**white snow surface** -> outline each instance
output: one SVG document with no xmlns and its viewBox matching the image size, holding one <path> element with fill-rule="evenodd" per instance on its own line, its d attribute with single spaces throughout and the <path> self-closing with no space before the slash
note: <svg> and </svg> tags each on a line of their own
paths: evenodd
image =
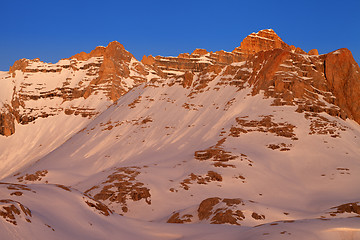
<svg viewBox="0 0 360 240">
<path fill-rule="evenodd" d="M 107 216 L 93 206 L 98 203 L 74 189 L 67 189 L 51 184 L 28 184 L 26 190 L 22 190 L 23 195 L 15 197 L 12 203 L 20 210 L 21 214 L 15 217 L 16 225 L 2 220 L 0 236 L 1 239 L 81 239 L 89 239 L 93 240 L 104 239 L 132 239 L 161 240 L 183 239 L 187 240 L 196 239 L 208 239 L 213 240 L 221 238 L 232 240 L 239 239 L 247 239 L 252 240 L 265 239 L 328 239 L 332 240 L 345 239 L 358 239 L 360 235 L 360 218 L 337 219 L 326 221 L 318 219 L 313 219 L 284 222 L 277 222 L 256 227 L 244 227 L 225 225 L 193 224 L 178 224 L 156 223 L 132 219 L 111 213 Z M 0 184 L 0 194 L 3 196 L 15 191 L 7 188 L 22 188 L 16 185 L 6 184 Z M 30 209 L 31 214 L 24 214 L 21 209 Z M 10 205 L 1 202 L 0 207 L 5 207 Z M 22 208 L 18 204 L 22 204 Z"/>
</svg>

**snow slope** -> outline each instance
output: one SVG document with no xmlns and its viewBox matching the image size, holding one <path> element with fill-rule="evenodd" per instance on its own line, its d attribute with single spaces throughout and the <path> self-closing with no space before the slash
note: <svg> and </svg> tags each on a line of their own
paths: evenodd
<svg viewBox="0 0 360 240">
<path fill-rule="evenodd" d="M 333 219 L 325 221 L 320 219 L 292 221 L 280 221 L 255 227 L 244 227 L 224 225 L 192 224 L 180 225 L 181 224 L 154 223 L 123 217 L 113 213 L 105 206 L 75 190 L 61 185 L 45 184 L 30 184 L 26 185 L 18 184 L 0 183 L 0 190 L 1 197 L 0 204 L 1 239 L 111 239 L 115 238 L 128 239 L 215 239 L 222 237 L 228 239 L 328 239 L 357 239 L 360 235 L 359 227 L 360 218 Z"/>
<path fill-rule="evenodd" d="M 0 178 L 15 173 L 18 169 L 35 161 L 55 149 L 89 123 L 91 119 L 100 114 L 115 101 L 114 97 L 125 93 L 145 79 L 144 75 L 140 77 L 138 71 L 142 69 L 142 64 L 124 49 L 120 49 L 120 43 L 114 42 L 107 47 L 102 47 L 103 52 L 109 51 L 108 55 L 90 56 L 86 59 L 80 58 L 63 59 L 54 64 L 42 62 L 38 59 L 31 60 L 25 59 L 18 60 L 8 72 L 0 72 L 0 125 L 0 158 L 2 165 L 0 172 Z M 107 64 L 118 64 L 129 72 L 129 76 L 115 76 L 108 70 L 105 75 L 102 69 Z M 123 54 L 129 54 L 129 61 L 125 62 L 121 59 L 115 58 L 119 51 Z"/>
<path fill-rule="evenodd" d="M 280 229 L 289 233 L 297 240 L 300 236 L 310 236 L 318 238 L 334 237 L 338 234 L 358 235 L 356 212 L 331 215 L 333 207 L 359 201 L 359 192 L 354 190 L 353 183 L 360 181 L 360 126 L 351 120 L 345 121 L 322 113 L 312 116 L 296 112 L 294 106 L 271 106 L 273 100 L 261 94 L 252 96 L 250 86 L 240 91 L 230 85 L 216 89 L 220 77 L 210 83 L 207 91 L 188 97 L 191 90 L 178 85 L 165 87 L 142 85 L 132 90 L 67 141 L 31 166 L 23 168 L 16 176 L 5 178 L 4 181 L 11 182 L 47 184 L 62 184 L 86 193 L 105 204 L 115 212 L 133 218 L 160 223 L 160 227 L 178 212 L 178 219 L 191 223 L 215 223 L 223 209 L 232 211 L 230 215 L 236 219 L 235 224 L 252 227 L 260 224 L 269 223 L 259 228 L 251 228 L 248 239 L 257 239 L 261 232 L 272 234 Z M 213 197 L 221 199 L 210 210 L 208 218 L 201 218 L 199 211 L 202 202 Z M 312 133 L 311 127 L 315 120 L 320 121 L 327 131 Z M 226 204 L 222 199 L 241 199 L 241 203 Z M 221 153 L 202 158 L 210 148 Z M 294 229 L 282 221 L 294 221 Z M 244 217 L 236 217 L 236 210 L 242 211 Z M 224 161 L 226 153 L 234 157 Z M 328 224 L 316 219 L 330 219 Z"/>
<path fill-rule="evenodd" d="M 101 62 L 101 59 L 92 58 L 87 61 L 72 61 L 72 65 L 76 70 L 68 68 L 70 60 L 62 60 L 55 64 L 49 64 L 38 61 L 30 61 L 27 72 L 16 70 L 14 74 L 4 73 L 0 75 L 1 90 L 0 95 L 1 96 L 0 103 L 5 111 L 16 112 L 17 120 L 13 120 L 16 130 L 16 134 L 6 137 L 0 136 L 0 158 L 3 166 L 0 170 L 0 176 L 4 177 L 14 172 L 24 165 L 29 164 L 53 150 L 64 142 L 71 136 L 77 132 L 90 121 L 91 117 L 98 114 L 106 109 L 112 102 L 107 99 L 104 93 L 100 92 L 96 94 L 90 95 L 86 100 L 82 97 L 73 98 L 62 95 L 62 91 L 66 91 L 70 92 L 85 88 L 90 81 L 94 79 L 94 76 L 86 76 L 86 70 L 78 70 L 85 65 Z M 20 102 L 18 109 L 10 109 L 14 101 Z M 23 146 L 19 149 L 19 145 Z"/>
</svg>

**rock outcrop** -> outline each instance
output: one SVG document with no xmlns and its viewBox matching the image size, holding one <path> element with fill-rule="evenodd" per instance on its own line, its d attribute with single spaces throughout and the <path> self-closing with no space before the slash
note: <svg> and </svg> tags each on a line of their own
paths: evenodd
<svg viewBox="0 0 360 240">
<path fill-rule="evenodd" d="M 233 52 L 235 52 L 243 55 L 247 57 L 261 51 L 265 51 L 274 49 L 278 49 L 291 50 L 290 46 L 283 42 L 281 38 L 271 29 L 265 29 L 267 30 L 262 30 L 256 33 L 253 33 L 248 36 L 244 39 L 239 47 L 235 48 Z"/>
<path fill-rule="evenodd" d="M 211 197 L 203 200 L 199 205 L 196 212 L 191 212 L 187 209 L 179 211 L 174 212 L 170 217 L 167 222 L 170 223 L 181 223 L 202 222 L 206 222 L 212 224 L 220 224 L 243 225 L 249 225 L 253 223 L 251 222 L 257 221 L 261 222 L 266 218 L 264 214 L 260 214 L 252 210 L 255 201 L 249 201 L 243 200 L 239 198 L 227 198 Z"/>
<path fill-rule="evenodd" d="M 92 93 L 97 90 L 99 85 L 106 85 L 107 97 L 114 101 L 115 101 L 122 95 L 127 92 L 128 88 L 130 87 L 124 86 L 124 79 L 130 79 L 135 86 L 147 80 L 145 78 L 148 72 L 142 64 L 135 60 L 132 54 L 125 50 L 123 45 L 113 40 L 107 47 L 98 47 L 88 54 L 82 53 L 76 55 L 71 58 L 87 60 L 93 57 L 102 57 L 103 60 L 98 70 L 98 77 L 91 81 L 89 86 L 86 90 L 85 97 L 89 96 Z"/>
<path fill-rule="evenodd" d="M 358 65 L 355 61 L 351 53 L 348 49 L 345 48 L 326 54 L 325 61 L 324 60 L 325 76 L 327 83 L 328 91 L 332 92 L 335 97 L 335 104 L 339 106 L 346 114 L 350 118 L 360 123 L 360 69 Z"/>
<path fill-rule="evenodd" d="M 0 113 L 0 134 L 5 136 L 9 136 L 13 134 L 15 132 L 15 128 L 14 117 L 11 113 L 5 112 L 4 113 Z"/>
<path fill-rule="evenodd" d="M 308 54 L 311 55 L 319 55 L 318 50 L 317 49 L 313 49 L 309 51 Z"/>
<path fill-rule="evenodd" d="M 6 136 L 12 135 L 15 131 L 15 121 L 21 124 L 26 124 L 35 120 L 40 117 L 44 118 L 57 115 L 63 112 L 67 115 L 78 115 L 89 118 L 93 117 L 102 111 L 101 106 L 111 104 L 128 91 L 134 87 L 146 81 L 146 77 L 149 73 L 145 66 L 134 58 L 120 43 L 115 41 L 110 43 L 107 47 L 98 47 L 89 53 L 79 53 L 68 59 L 62 59 L 57 64 L 45 63 L 37 59 L 20 59 L 11 67 L 7 76 L 3 77 L 0 81 L 8 87 L 7 91 L 12 94 L 12 96 L 2 100 L 4 107 L 0 114 L 0 134 Z M 34 104 L 34 100 L 42 103 L 40 104 Z M 89 99 L 90 97 L 99 100 Z M 76 99 L 84 99 L 79 101 Z"/>
</svg>

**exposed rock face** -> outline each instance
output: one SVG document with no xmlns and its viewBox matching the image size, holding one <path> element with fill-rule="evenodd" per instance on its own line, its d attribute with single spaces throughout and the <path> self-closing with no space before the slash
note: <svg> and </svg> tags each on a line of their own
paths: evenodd
<svg viewBox="0 0 360 240">
<path fill-rule="evenodd" d="M 31 211 L 25 206 L 19 202 L 8 199 L 4 199 L 0 200 L 0 216 L 4 218 L 7 222 L 17 225 L 17 221 L 16 220 L 18 216 L 16 215 L 19 215 L 26 219 L 27 222 L 31 222 L 30 218 L 32 217 Z"/>
<path fill-rule="evenodd" d="M 15 63 L 10 67 L 9 72 L 10 73 L 14 74 L 16 70 L 24 71 L 28 65 L 29 60 L 27 59 L 22 59 L 15 61 Z"/>
<path fill-rule="evenodd" d="M 334 215 L 346 213 L 354 213 L 360 215 L 360 203 L 358 202 L 352 202 L 354 203 L 349 203 L 343 204 L 339 206 L 332 208 L 337 210 L 329 213 L 333 215 Z"/>
<path fill-rule="evenodd" d="M 13 134 L 15 131 L 14 116 L 10 113 L 6 113 L 0 113 L 0 134 L 5 136 L 9 136 Z"/>
<path fill-rule="evenodd" d="M 192 85 L 193 81 L 194 75 L 192 72 L 188 71 L 186 73 L 185 71 L 183 85 L 184 88 L 188 87 L 188 88 Z"/>
<path fill-rule="evenodd" d="M 281 38 L 271 29 L 265 29 L 267 30 L 262 30 L 257 33 L 253 33 L 246 37 L 242 42 L 240 46 L 233 51 L 242 54 L 246 56 L 252 55 L 261 51 L 265 51 L 275 49 L 279 49 L 290 50 L 290 46 L 283 42 Z"/>
<path fill-rule="evenodd" d="M 258 94 L 262 89 L 266 96 L 275 98 L 274 105 L 298 105 L 298 111 L 325 112 L 334 116 L 349 117 L 358 121 L 357 112 L 358 100 L 356 87 L 351 90 L 349 89 L 343 91 L 344 85 L 338 86 L 336 94 L 333 87 L 329 87 L 325 76 L 330 74 L 334 76 L 334 73 L 325 73 L 325 59 L 328 55 L 319 55 L 316 49 L 310 50 L 308 54 L 301 49 L 294 46 L 290 46 L 282 41 L 273 30 L 268 29 L 251 34 L 242 41 L 241 46 L 230 53 L 222 51 L 210 53 L 203 49 L 197 49 L 191 54 L 181 54 L 177 57 L 148 57 L 144 56 L 142 62 L 151 68 L 163 78 L 173 79 L 173 83 L 180 83 L 185 88 L 192 88 L 192 94 L 203 91 L 213 79 L 224 71 L 221 76 L 223 85 L 235 85 L 240 89 L 245 87 L 247 82 L 254 86 L 253 95 Z M 352 80 L 342 80 L 346 82 L 351 81 L 353 85 L 358 86 L 359 78 L 356 71 L 358 67 L 351 56 L 346 56 L 354 62 L 342 69 L 331 68 L 331 60 L 327 60 L 330 71 L 343 72 L 334 78 L 347 79 L 343 76 L 346 72 Z M 325 102 L 318 98 L 319 91 L 324 96 Z M 345 95 L 350 97 L 347 103 L 344 98 Z M 328 102 L 335 105 L 331 107 L 326 106 Z M 230 79 L 224 75 L 235 75 Z M 351 70 L 349 65 L 355 65 Z M 342 66 L 339 62 L 337 66 Z"/>
<path fill-rule="evenodd" d="M 313 49 L 309 51 L 308 54 L 311 55 L 319 55 L 318 50 L 317 49 Z"/>
<path fill-rule="evenodd" d="M 21 124 L 26 124 L 35 120 L 40 117 L 44 118 L 57 115 L 63 112 L 68 115 L 79 115 L 88 118 L 95 116 L 101 111 L 100 106 L 109 105 L 132 88 L 146 81 L 148 71 L 144 65 L 136 60 L 119 42 L 112 42 L 106 47 L 98 47 L 89 53 L 79 53 L 68 59 L 63 59 L 55 64 L 41 62 L 39 59 L 27 60 L 29 59 L 23 59 L 16 61 L 9 71 L 8 75 L 0 79 L 1 82 L 8 86 L 8 91 L 13 94 L 2 103 L 3 109 L 0 113 L 0 135 L 9 136 L 15 132 L 15 120 Z M 90 97 L 99 99 L 97 101 L 91 100 L 86 100 Z M 42 102 L 45 105 L 34 104 L 34 101 Z M 73 102 L 73 101 L 82 97 L 84 100 Z"/>
<path fill-rule="evenodd" d="M 31 211 L 31 202 L 29 207 L 27 204 L 30 203 L 26 201 L 26 197 L 37 195 L 35 196 L 37 200 L 41 199 L 38 192 L 34 190 L 31 186 L 24 184 L 13 184 L 0 182 L 1 195 L 0 204 L 0 221 L 2 219 L 7 222 L 14 225 L 20 225 L 21 227 L 22 222 L 33 223 L 34 220 L 38 221 L 34 215 L 36 215 L 38 211 Z M 78 198 L 81 201 L 86 204 L 88 208 L 93 209 L 91 211 L 95 212 L 100 215 L 109 216 L 113 213 L 107 206 L 101 203 L 86 195 L 81 194 Z M 73 189 L 62 185 L 47 185 L 47 189 L 56 188 L 60 188 L 65 191 L 74 193 Z M 50 225 L 46 224 L 45 225 L 55 231 Z M 42 204 L 46 204 L 47 200 L 43 200 Z M 68 209 L 62 209 L 65 211 Z"/>
<path fill-rule="evenodd" d="M 264 214 L 259 214 L 252 210 L 254 203 L 253 201 L 246 201 L 239 198 L 227 198 L 212 197 L 203 200 L 199 205 L 196 212 L 191 212 L 190 214 L 188 210 L 174 212 L 170 217 L 167 222 L 170 223 L 190 223 L 195 221 L 206 222 L 211 224 L 215 224 L 248 225 L 249 222 L 256 221 L 262 221 L 266 218 Z M 193 216 L 197 216 L 197 218 Z"/>
<path fill-rule="evenodd" d="M 82 54 L 79 57 L 87 60 L 92 57 L 96 57 L 100 56 L 103 57 L 103 61 L 100 66 L 98 74 L 100 75 L 92 81 L 91 81 L 90 85 L 86 91 L 85 96 L 91 95 L 92 92 L 96 91 L 97 87 L 102 84 L 106 85 L 108 92 L 108 96 L 112 101 L 116 101 L 120 96 L 127 92 L 127 89 L 121 87 L 124 83 L 122 81 L 130 78 L 133 82 L 134 86 L 145 81 L 145 77 L 148 73 L 145 68 L 142 64 L 136 61 L 132 54 L 125 50 L 125 48 L 118 42 L 115 41 L 110 43 L 106 48 L 102 47 L 98 47 L 90 53 L 86 55 Z M 137 75 L 131 74 L 131 71 L 135 72 Z M 76 54 L 73 58 L 77 58 Z"/>
<path fill-rule="evenodd" d="M 350 118 L 360 123 L 360 69 L 349 50 L 344 48 L 333 52 L 326 55 L 325 62 L 325 77 L 327 81 L 328 88 L 334 95 L 336 97 L 335 102 L 347 115 Z"/>
<path fill-rule="evenodd" d="M 155 63 L 155 59 L 152 55 L 146 56 L 144 55 L 141 61 L 143 64 L 149 65 L 153 65 Z"/>
<path fill-rule="evenodd" d="M 112 42 L 106 47 L 98 47 L 89 53 L 79 53 L 68 59 L 64 59 L 55 64 L 46 64 L 37 59 L 31 60 L 25 59 L 17 60 L 10 69 L 8 76 L 0 80 L 6 82 L 15 81 L 9 90 L 14 95 L 2 104 L 9 106 L 2 111 L 0 117 L 0 135 L 10 136 L 15 130 L 14 120 L 23 125 L 40 117 L 54 116 L 64 111 L 68 115 L 74 114 L 90 118 L 100 112 L 97 107 L 86 104 L 86 100 L 91 97 L 99 98 L 98 105 L 104 101 L 113 102 L 132 88 L 146 81 L 150 85 L 165 81 L 169 85 L 178 84 L 191 90 L 189 96 L 204 91 L 215 78 L 221 79 L 218 85 L 230 85 L 240 89 L 253 85 L 253 96 L 264 91 L 265 97 L 274 98 L 274 105 L 293 105 L 298 106 L 297 112 L 325 112 L 333 116 L 353 119 L 360 124 L 360 69 L 348 49 L 342 49 L 320 56 L 315 48 L 306 53 L 302 49 L 287 45 L 271 28 L 251 34 L 242 41 L 241 45 L 230 52 L 221 51 L 215 52 L 209 52 L 204 49 L 196 49 L 191 54 L 187 53 L 180 54 L 176 57 L 144 56 L 141 62 L 137 61 L 119 42 Z M 38 99 L 62 99 L 61 107 L 47 106 L 33 108 L 27 103 Z M 56 78 L 60 84 L 55 85 L 39 79 Z M 83 104 L 66 104 L 78 98 L 84 98 Z M 100 96 L 105 95 L 105 100 Z"/>
<path fill-rule="evenodd" d="M 95 200 L 106 202 L 108 206 L 113 207 L 112 203 L 115 203 L 115 209 L 117 204 L 122 207 L 117 211 L 120 213 L 124 213 L 128 212 L 127 201 L 137 201 L 144 200 L 146 204 L 151 205 L 151 198 L 150 189 L 146 188 L 142 182 L 136 181 L 136 177 L 140 174 L 138 167 L 118 168 L 117 171 L 112 174 L 108 176 L 107 180 L 101 183 L 100 186 L 95 186 L 87 190 L 85 193 L 94 196 Z"/>
<path fill-rule="evenodd" d="M 353 58 L 349 50 L 343 49 L 324 55 L 304 55 L 282 49 L 273 49 L 275 50 L 263 51 L 249 57 L 244 66 L 248 68 L 253 68 L 252 73 L 239 77 L 242 78 L 247 78 L 250 84 L 254 86 L 253 95 L 258 94 L 262 89 L 267 97 L 275 98 L 274 105 L 297 105 L 299 112 L 307 111 L 312 112 L 325 112 L 333 116 L 347 117 L 359 122 L 359 102 L 360 70 Z M 319 96 L 323 96 L 322 100 Z"/>
<path fill-rule="evenodd" d="M 208 52 L 204 49 L 195 49 L 192 54 L 186 53 L 179 54 L 177 57 L 148 56 L 144 56 L 142 60 L 143 64 L 151 68 L 156 74 L 162 78 L 175 78 L 175 82 L 180 82 L 184 87 L 188 87 L 191 85 L 193 77 L 196 74 L 200 75 L 201 80 L 197 83 L 201 86 L 206 82 L 213 80 L 213 78 L 204 75 L 213 73 L 215 74 L 219 74 L 223 68 L 235 62 L 240 62 L 245 58 L 241 55 L 236 53 L 226 52 L 222 50 L 217 52 Z"/>
</svg>

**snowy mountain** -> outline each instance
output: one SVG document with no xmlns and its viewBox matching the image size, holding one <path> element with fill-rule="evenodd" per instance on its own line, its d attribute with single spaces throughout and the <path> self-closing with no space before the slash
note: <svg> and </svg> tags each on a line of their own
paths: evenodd
<svg viewBox="0 0 360 240">
<path fill-rule="evenodd" d="M 210 52 L 200 49 L 174 57 L 144 56 L 140 63 L 116 41 L 105 47 L 98 47 L 90 53 L 81 53 L 53 64 L 24 59 L 18 61 L 6 72 L 0 73 L 1 93 L 0 133 L 1 189 L 0 193 L 1 237 L 5 239 L 88 239 L 109 239 L 121 237 L 125 239 L 216 239 L 220 237 L 230 239 L 360 239 L 360 194 L 357 184 L 360 180 L 360 69 L 348 49 L 341 49 L 320 56 L 315 49 L 307 52 L 283 42 L 272 29 L 250 34 L 233 52 Z"/>
</svg>

